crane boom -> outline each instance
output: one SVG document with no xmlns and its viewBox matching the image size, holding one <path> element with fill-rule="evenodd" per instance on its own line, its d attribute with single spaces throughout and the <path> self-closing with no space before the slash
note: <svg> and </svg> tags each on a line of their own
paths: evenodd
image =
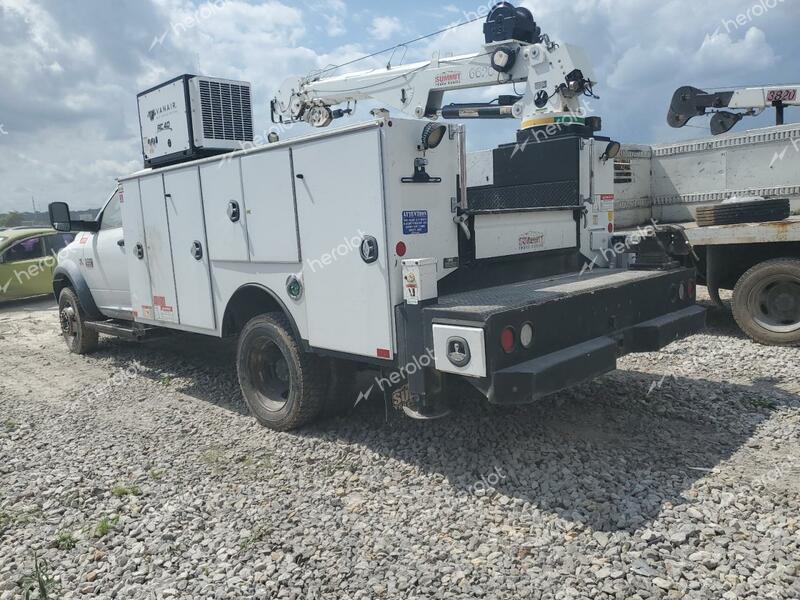
<svg viewBox="0 0 800 600">
<path fill-rule="evenodd" d="M 428 61 L 363 71 L 328 77 L 289 78 L 281 86 L 271 105 L 273 122 L 306 122 L 316 127 L 327 126 L 336 118 L 352 112 L 350 105 L 362 100 L 375 100 L 414 118 L 517 118 L 522 130 L 562 122 L 567 119 L 576 124 L 584 124 L 581 96 L 593 95 L 594 80 L 591 67 L 584 53 L 577 47 L 552 43 L 539 29 L 528 10 L 503 2 L 492 8 L 484 25 L 485 42 L 479 52 L 449 57 L 435 55 Z M 450 91 L 479 88 L 511 83 L 526 83 L 524 93 L 518 96 L 502 96 L 497 103 L 479 103 L 443 106 L 444 94 Z"/>
<path fill-rule="evenodd" d="M 711 132 L 716 135 L 729 131 L 732 127 L 746 116 L 756 116 L 769 107 L 776 108 L 776 125 L 784 125 L 784 109 L 788 106 L 800 106 L 800 85 L 780 86 L 744 87 L 726 91 L 716 91 L 712 93 L 689 86 L 678 88 L 673 96 L 667 118 L 668 124 L 676 128 L 683 127 L 694 117 L 712 113 Z M 725 108 L 742 110 L 745 112 L 735 112 L 720 110 Z"/>
</svg>

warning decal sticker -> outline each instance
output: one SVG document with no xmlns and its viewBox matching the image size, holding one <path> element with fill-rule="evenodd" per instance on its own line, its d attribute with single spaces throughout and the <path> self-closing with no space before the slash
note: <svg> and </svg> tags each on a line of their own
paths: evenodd
<svg viewBox="0 0 800 600">
<path fill-rule="evenodd" d="M 416 210 L 414 211 L 403 211 L 402 215 L 403 231 L 403 235 L 426 234 L 428 233 L 428 210 Z"/>
</svg>

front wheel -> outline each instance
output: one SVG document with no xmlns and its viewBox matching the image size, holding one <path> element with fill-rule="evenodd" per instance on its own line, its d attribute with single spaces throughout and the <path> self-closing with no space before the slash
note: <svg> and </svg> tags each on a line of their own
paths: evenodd
<svg viewBox="0 0 800 600">
<path fill-rule="evenodd" d="M 733 297 L 733 314 L 740 328 L 755 341 L 766 345 L 781 346 L 800 346 L 800 259 L 781 258 L 763 262 L 748 270 L 740 279 L 735 287 Z"/>
<path fill-rule="evenodd" d="M 297 428 L 314 420 L 321 411 L 325 396 L 327 377 L 326 365 L 317 356 L 303 352 L 293 335 L 288 321 L 284 315 L 276 313 L 254 317 L 246 324 L 239 337 L 237 353 L 237 372 L 240 385 L 245 401 L 250 411 L 261 424 L 278 431 L 285 431 Z"/>
<path fill-rule="evenodd" d="M 85 315 L 77 296 L 71 288 L 67 287 L 63 289 L 59 295 L 59 316 L 62 335 L 70 351 L 76 354 L 86 354 L 96 349 L 98 345 L 98 335 L 97 331 L 90 329 L 86 326 Z"/>
</svg>

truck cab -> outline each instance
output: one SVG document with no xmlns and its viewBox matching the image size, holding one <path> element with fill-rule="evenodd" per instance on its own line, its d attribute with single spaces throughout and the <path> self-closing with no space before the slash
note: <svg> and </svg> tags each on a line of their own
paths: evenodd
<svg viewBox="0 0 800 600">
<path fill-rule="evenodd" d="M 82 283 L 79 287 L 90 290 L 91 299 L 96 311 L 106 318 L 132 320 L 130 292 L 126 262 L 126 252 L 122 218 L 122 195 L 117 186 L 107 200 L 87 231 L 78 232 L 73 241 L 58 254 L 59 264 L 55 271 L 53 283 L 57 292 L 73 279 Z"/>
</svg>

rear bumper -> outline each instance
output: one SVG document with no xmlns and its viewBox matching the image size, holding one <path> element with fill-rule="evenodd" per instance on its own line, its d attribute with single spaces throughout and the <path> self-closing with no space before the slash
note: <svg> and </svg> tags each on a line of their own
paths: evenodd
<svg viewBox="0 0 800 600">
<path fill-rule="evenodd" d="M 490 402 L 497 404 L 515 404 L 526 403 L 614 370 L 619 356 L 629 353 L 655 351 L 677 340 L 697 332 L 705 326 L 705 309 L 698 306 L 691 306 L 585 342 L 499 370 L 491 375 L 487 395 Z"/>
</svg>

